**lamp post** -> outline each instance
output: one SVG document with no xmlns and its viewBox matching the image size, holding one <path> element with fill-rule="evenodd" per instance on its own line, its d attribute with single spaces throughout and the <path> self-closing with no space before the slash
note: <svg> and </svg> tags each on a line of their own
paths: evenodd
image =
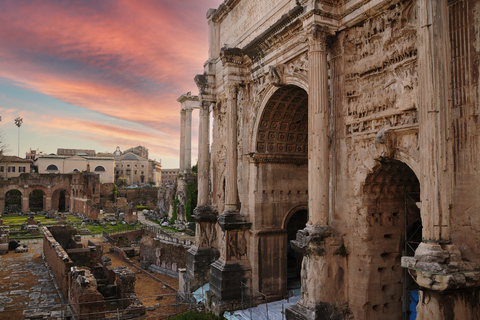
<svg viewBox="0 0 480 320">
<path fill-rule="evenodd" d="M 19 130 L 18 131 L 18 155 L 17 155 L 19 158 L 20 139 L 20 128 L 23 123 L 23 119 L 19 117 L 18 117 L 13 121 L 15 121 L 15 125 L 17 126 Z"/>
</svg>

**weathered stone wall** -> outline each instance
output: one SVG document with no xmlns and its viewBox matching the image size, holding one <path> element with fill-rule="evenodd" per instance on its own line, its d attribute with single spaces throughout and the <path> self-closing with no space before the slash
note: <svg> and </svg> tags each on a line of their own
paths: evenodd
<svg viewBox="0 0 480 320">
<path fill-rule="evenodd" d="M 149 236 L 144 236 L 140 243 L 140 261 L 148 261 L 152 264 L 177 272 L 179 268 L 185 268 L 186 264 L 186 253 L 189 248 L 181 244 L 174 243 Z"/>
<path fill-rule="evenodd" d="M 43 252 L 45 259 L 50 267 L 57 281 L 64 296 L 68 296 L 69 285 L 69 281 L 68 277 L 71 267 L 73 267 L 73 263 L 66 252 L 58 242 L 54 238 L 50 232 L 46 227 L 42 227 L 43 237 Z"/>
<path fill-rule="evenodd" d="M 480 263 L 480 221 L 478 213 L 480 209 L 480 198 L 478 194 L 478 187 L 480 183 L 480 175 L 478 171 L 480 139 L 478 124 L 480 93 L 479 77 L 480 51 L 480 2 L 473 0 L 449 1 L 449 18 L 451 22 L 449 32 L 452 49 L 451 53 L 452 83 L 452 119 L 454 142 L 454 148 L 453 152 L 455 165 L 454 191 L 453 220 L 453 239 L 461 251 L 463 256 L 472 261 Z"/>
<path fill-rule="evenodd" d="M 90 271 L 86 269 L 74 267 L 70 275 L 68 300 L 78 319 L 101 319 L 105 318 L 105 314 L 106 308 L 103 296 L 97 291 L 97 281 Z"/>
<path fill-rule="evenodd" d="M 126 198 L 128 203 L 132 202 L 138 205 L 145 205 L 152 209 L 156 209 L 158 204 L 158 189 L 138 188 L 135 189 L 123 189 L 119 190 L 120 196 Z"/>
</svg>

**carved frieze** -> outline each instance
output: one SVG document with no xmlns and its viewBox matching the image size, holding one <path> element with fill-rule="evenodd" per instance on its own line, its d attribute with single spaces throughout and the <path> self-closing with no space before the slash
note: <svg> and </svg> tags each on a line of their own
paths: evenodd
<svg viewBox="0 0 480 320">
<path fill-rule="evenodd" d="M 416 21 L 414 4 L 410 1 L 404 1 L 396 5 L 394 9 L 366 20 L 362 25 L 351 28 L 346 31 L 344 44 L 345 54 L 345 99 L 347 111 L 346 124 L 346 133 L 349 135 L 376 132 L 385 126 L 396 127 L 406 127 L 418 125 L 418 120 L 416 107 L 418 81 L 417 76 Z"/>
</svg>

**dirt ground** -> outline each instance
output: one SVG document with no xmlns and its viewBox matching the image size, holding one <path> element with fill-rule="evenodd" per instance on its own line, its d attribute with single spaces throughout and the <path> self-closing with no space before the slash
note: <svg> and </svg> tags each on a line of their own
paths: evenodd
<svg viewBox="0 0 480 320">
<path fill-rule="evenodd" d="M 103 247 L 104 255 L 107 255 L 111 258 L 112 266 L 124 266 L 129 268 L 136 273 L 135 292 L 147 308 L 147 313 L 141 319 L 166 319 L 171 316 L 188 310 L 188 306 L 184 305 L 180 305 L 180 301 L 177 300 L 176 290 L 178 289 L 178 279 L 156 273 L 152 273 L 147 270 L 148 273 L 154 275 L 154 277 L 160 280 L 161 282 L 155 280 L 148 276 L 138 269 L 131 266 L 119 258 L 114 254 L 109 252 L 110 245 L 106 244 Z M 131 259 L 139 268 L 140 266 L 137 257 Z M 174 288 L 175 290 L 171 289 L 170 287 Z"/>
</svg>

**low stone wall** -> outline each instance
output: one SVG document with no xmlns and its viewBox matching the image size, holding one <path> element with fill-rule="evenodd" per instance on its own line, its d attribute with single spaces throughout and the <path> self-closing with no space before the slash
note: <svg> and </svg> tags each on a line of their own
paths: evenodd
<svg viewBox="0 0 480 320">
<path fill-rule="evenodd" d="M 71 267 L 73 267 L 73 263 L 67 253 L 62 247 L 55 239 L 51 233 L 46 227 L 42 227 L 43 236 L 43 251 L 45 259 L 52 271 L 65 297 L 68 297 L 68 292 L 69 284 L 68 278 Z"/>
<path fill-rule="evenodd" d="M 172 239 L 168 237 L 153 237 L 145 235 L 140 242 L 140 261 L 147 261 L 157 266 L 177 272 L 179 268 L 186 268 L 186 254 L 190 246 L 177 242 L 169 241 Z"/>
</svg>

